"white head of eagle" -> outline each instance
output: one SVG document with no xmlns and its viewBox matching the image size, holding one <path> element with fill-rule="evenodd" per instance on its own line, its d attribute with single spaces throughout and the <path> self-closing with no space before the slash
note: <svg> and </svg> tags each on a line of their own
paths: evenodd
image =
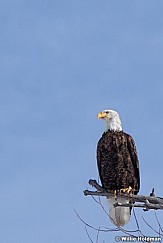
<svg viewBox="0 0 163 243">
<path fill-rule="evenodd" d="M 101 111 L 100 113 L 98 113 L 97 117 L 98 115 L 98 119 L 102 118 L 105 122 L 106 127 L 105 130 L 108 131 L 106 130 L 118 131 L 122 131 L 122 126 L 119 114 L 116 111 L 112 110 L 105 110 Z"/>
<path fill-rule="evenodd" d="M 129 200 L 121 197 L 115 197 L 115 195 L 125 192 L 126 193 L 132 193 L 136 195 L 139 191 L 140 186 L 139 163 L 135 144 L 133 138 L 127 133 L 123 132 L 122 127 L 121 121 L 119 115 L 116 111 L 112 110 L 103 110 L 97 114 L 98 119 L 103 119 L 105 122 L 105 131 L 102 136 L 99 140 L 97 146 L 97 162 L 100 180 L 103 188 L 108 191 L 113 195 L 108 198 L 109 208 L 109 217 L 113 223 L 117 226 L 122 226 L 128 223 L 129 219 L 130 219 L 131 207 L 114 207 L 114 204 L 118 201 L 123 204 L 129 203 Z"/>
</svg>

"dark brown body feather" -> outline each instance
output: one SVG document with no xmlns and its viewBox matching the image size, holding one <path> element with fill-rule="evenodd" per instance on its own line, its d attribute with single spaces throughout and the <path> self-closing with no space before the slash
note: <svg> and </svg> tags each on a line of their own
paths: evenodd
<svg viewBox="0 0 163 243">
<path fill-rule="evenodd" d="M 125 188 L 132 187 L 134 190 L 134 194 L 138 193 L 140 187 L 139 164 L 137 153 L 134 141 L 132 137 L 128 134 L 122 131 L 118 132 L 111 131 L 109 130 L 103 134 L 98 143 L 97 148 L 97 161 L 100 179 L 102 184 L 102 187 L 109 190 L 119 190 Z"/>
</svg>

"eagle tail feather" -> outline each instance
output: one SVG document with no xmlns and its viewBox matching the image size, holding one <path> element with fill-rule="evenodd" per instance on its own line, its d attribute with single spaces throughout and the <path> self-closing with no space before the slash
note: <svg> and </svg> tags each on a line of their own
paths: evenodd
<svg viewBox="0 0 163 243">
<path fill-rule="evenodd" d="M 131 211 L 130 207 L 124 207 L 118 206 L 120 207 L 115 207 L 114 204 L 118 202 L 124 204 L 129 203 L 129 200 L 124 198 L 118 198 L 118 199 L 114 197 L 111 197 L 107 199 L 107 201 L 109 205 L 109 217 L 112 223 L 119 227 L 119 226 L 123 226 L 129 222 L 130 216 L 130 211 Z"/>
</svg>

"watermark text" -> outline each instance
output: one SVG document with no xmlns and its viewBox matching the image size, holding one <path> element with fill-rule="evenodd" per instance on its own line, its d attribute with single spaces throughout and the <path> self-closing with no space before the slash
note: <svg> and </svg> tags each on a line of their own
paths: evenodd
<svg viewBox="0 0 163 243">
<path fill-rule="evenodd" d="M 136 237 L 132 236 L 116 236 L 115 239 L 116 242 L 161 242 L 162 240 L 162 238 L 161 237 L 157 237 L 145 236 L 144 237 L 140 236 Z"/>
</svg>

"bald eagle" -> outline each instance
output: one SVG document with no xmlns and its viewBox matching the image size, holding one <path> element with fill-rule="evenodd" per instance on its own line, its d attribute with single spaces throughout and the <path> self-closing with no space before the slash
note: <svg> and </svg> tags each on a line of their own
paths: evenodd
<svg viewBox="0 0 163 243">
<path fill-rule="evenodd" d="M 116 111 L 110 110 L 105 110 L 97 114 L 99 119 L 104 119 L 106 127 L 104 132 L 97 145 L 97 163 L 98 167 L 99 175 L 102 185 L 102 187 L 112 193 L 113 196 L 107 199 L 109 204 L 109 217 L 112 222 L 117 226 L 123 226 L 128 223 L 129 219 L 130 219 L 131 209 L 130 207 L 113 207 L 117 199 L 122 203 L 129 203 L 129 200 L 122 198 L 116 198 L 115 194 L 123 192 L 136 194 L 139 192 L 140 184 L 139 167 L 139 163 L 136 149 L 134 141 L 132 137 L 128 133 L 123 132 L 122 127 L 121 121 L 119 115 Z"/>
</svg>

